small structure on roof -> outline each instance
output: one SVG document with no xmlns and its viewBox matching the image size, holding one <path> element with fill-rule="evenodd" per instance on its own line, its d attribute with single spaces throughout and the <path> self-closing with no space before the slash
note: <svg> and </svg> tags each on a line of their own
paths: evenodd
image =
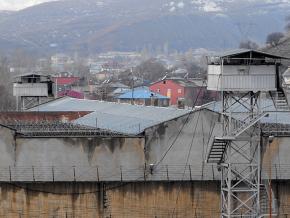
<svg viewBox="0 0 290 218">
<path fill-rule="evenodd" d="M 37 103 L 41 103 L 41 99 L 46 99 L 54 96 L 53 87 L 53 82 L 50 76 L 33 73 L 29 74 L 26 74 L 17 76 L 14 78 L 13 87 L 13 96 L 15 96 L 17 101 L 17 109 L 18 111 L 20 109 L 19 100 L 20 97 L 21 107 L 22 110 L 29 107 L 33 106 Z"/>
<path fill-rule="evenodd" d="M 255 91 L 275 91 L 279 86 L 279 76 L 278 67 L 280 64 L 282 59 L 286 59 L 287 58 L 266 53 L 259 51 L 247 49 L 240 49 L 208 57 L 208 89 L 218 91 Z"/>
<path fill-rule="evenodd" d="M 119 103 L 130 103 L 138 105 L 144 105 L 149 106 L 149 105 L 153 106 L 168 107 L 169 105 L 169 98 L 152 91 L 147 87 L 139 87 L 132 89 L 132 90 L 120 95 L 121 96 L 116 97 Z"/>
</svg>

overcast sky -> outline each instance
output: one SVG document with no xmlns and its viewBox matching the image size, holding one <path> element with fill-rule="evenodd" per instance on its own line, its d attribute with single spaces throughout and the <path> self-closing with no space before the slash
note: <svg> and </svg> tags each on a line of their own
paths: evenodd
<svg viewBox="0 0 290 218">
<path fill-rule="evenodd" d="M 188 2 L 205 5 L 204 6 L 204 10 L 207 11 L 215 11 L 220 10 L 223 5 L 223 4 L 220 3 L 231 2 L 237 2 L 241 3 L 246 2 L 250 2 L 271 3 L 276 3 L 283 6 L 283 4 L 289 4 L 290 0 L 169 0 L 167 1 L 171 4 L 177 3 L 170 9 L 176 9 L 176 5 L 178 7 L 184 7 L 185 3 Z M 56 0 L 0 0 L 0 10 L 18 10 L 31 6 L 41 3 L 45 2 L 54 1 L 58 1 Z M 138 1 L 147 1 L 145 0 L 135 0 Z M 97 3 L 98 0 L 96 0 Z"/>
<path fill-rule="evenodd" d="M 31 6 L 44 2 L 53 1 L 51 0 L 0 0 L 0 10 L 18 10 Z"/>
</svg>

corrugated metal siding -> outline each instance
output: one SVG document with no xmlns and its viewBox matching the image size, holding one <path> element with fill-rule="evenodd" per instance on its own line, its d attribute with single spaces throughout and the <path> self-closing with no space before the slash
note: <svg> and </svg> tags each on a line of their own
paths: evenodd
<svg viewBox="0 0 290 218">
<path fill-rule="evenodd" d="M 48 85 L 45 83 L 24 84 L 22 84 L 14 83 L 13 88 L 13 95 L 16 96 L 40 96 L 47 97 L 48 95 Z"/>
<path fill-rule="evenodd" d="M 216 90 L 218 91 L 222 89 L 226 91 L 267 91 L 276 90 L 276 73 L 275 66 L 271 65 L 253 66 L 243 66 L 237 65 L 239 66 L 223 65 L 223 75 L 221 76 L 222 71 L 220 65 L 208 65 L 208 90 Z M 240 70 L 244 71 L 243 75 L 240 72 Z"/>
</svg>

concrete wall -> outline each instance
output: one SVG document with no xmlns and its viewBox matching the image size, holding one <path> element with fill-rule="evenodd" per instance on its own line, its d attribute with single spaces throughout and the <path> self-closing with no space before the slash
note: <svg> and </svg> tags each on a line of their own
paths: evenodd
<svg viewBox="0 0 290 218">
<path fill-rule="evenodd" d="M 181 218 L 186 217 L 212 218 L 219 217 L 219 197 L 217 184 L 212 182 L 183 182 L 182 184 L 178 182 L 151 182 L 141 183 L 128 183 L 124 184 L 118 183 L 106 183 L 105 185 L 100 183 L 61 183 L 25 184 L 0 184 L 0 216 L 7 217 L 30 217 L 72 217 L 85 218 L 110 217 L 123 218 L 136 217 L 140 218 L 145 217 L 150 217 L 167 218 L 172 216 Z"/>
<path fill-rule="evenodd" d="M 145 173 L 141 169 L 137 173 L 130 175 L 130 171 L 144 166 L 145 161 L 144 152 L 144 138 L 124 138 L 120 137 L 116 138 L 40 138 L 27 138 L 15 137 L 14 131 L 8 128 L 0 126 L 0 181 L 86 181 L 96 181 L 100 180 L 113 181 L 120 181 L 122 172 L 124 177 L 128 176 L 127 180 L 135 180 Z"/>
<path fill-rule="evenodd" d="M 278 204 L 279 218 L 290 218 L 290 184 L 289 180 L 287 181 L 274 182 L 272 185 L 273 190 L 278 200 Z"/>
<path fill-rule="evenodd" d="M 209 164 L 205 164 L 208 150 L 212 142 L 214 136 L 221 135 L 221 125 L 218 114 L 207 110 L 200 110 L 200 111 L 181 117 L 181 118 L 166 122 L 158 126 L 146 130 L 146 138 L 145 153 L 146 161 L 149 165 L 151 163 L 158 164 L 157 170 L 164 170 L 164 166 L 175 167 L 176 169 L 176 177 L 171 179 L 183 178 L 184 164 L 191 165 L 191 173 L 192 179 L 207 179 L 211 180 L 213 177 L 218 178 L 218 173 L 215 166 L 214 168 Z M 189 179 L 190 177 L 189 169 L 186 169 L 184 173 L 184 178 Z"/>
<path fill-rule="evenodd" d="M 206 157 L 214 136 L 221 136 L 221 129 L 220 115 L 208 110 L 200 110 L 176 119 L 162 123 L 146 130 L 144 137 L 136 138 L 75 138 L 25 138 L 17 137 L 15 142 L 14 131 L 4 127 L 0 127 L 0 181 L 121 181 L 151 180 L 155 181 L 166 180 L 218 180 L 220 175 L 215 165 L 205 164 Z M 290 163 L 288 156 L 289 151 L 289 138 L 285 137 L 274 140 L 278 146 L 273 145 L 265 149 L 271 152 L 271 158 L 266 155 L 267 161 L 273 163 L 272 178 L 290 179 L 290 174 L 288 170 Z M 149 172 L 149 164 L 154 164 L 154 172 Z"/>
<path fill-rule="evenodd" d="M 0 161 L 2 166 L 5 164 L 9 165 L 13 165 L 15 157 L 15 131 L 6 127 L 0 125 Z"/>
<path fill-rule="evenodd" d="M 187 217 L 206 218 L 216 218 L 220 217 L 220 207 L 219 182 L 215 181 L 209 182 L 202 181 L 184 182 L 145 182 L 123 183 L 118 182 L 104 183 L 90 182 L 78 183 L 65 183 L 61 182 L 57 183 L 0 183 L 0 217 L 20 217 L 24 218 L 37 217 L 74 217 L 87 218 L 92 217 L 96 218 L 101 217 L 123 218 L 132 217 L 145 218 L 150 217 L 166 218 L 170 217 L 181 218 Z M 272 183 L 272 187 L 277 198 L 278 206 L 278 218 L 290 218 L 290 180 L 286 181 L 277 181 Z"/>
<path fill-rule="evenodd" d="M 221 124 L 218 121 L 219 115 L 213 112 L 206 110 L 201 110 L 190 114 L 161 124 L 146 130 L 145 137 L 133 138 L 115 138 L 55 138 L 51 137 L 47 138 L 42 138 L 38 137 L 30 138 L 17 137 L 14 142 L 14 133 L 9 130 L 4 128 L 0 129 L 0 139 L 3 141 L 0 144 L 0 181 L 117 181 L 123 180 L 130 181 L 150 179 L 155 180 L 175 180 L 204 179 L 209 180 L 218 179 L 218 173 L 215 166 L 204 164 L 208 148 L 211 142 L 208 139 L 217 134 Z M 158 170 L 151 175 L 148 166 L 153 163 L 154 164 L 158 163 Z M 167 150 L 170 151 L 164 156 Z M 184 167 L 186 164 L 191 166 Z M 214 134 L 211 134 L 213 128 Z"/>
<path fill-rule="evenodd" d="M 284 180 L 290 180 L 290 160 L 289 156 L 290 152 L 290 144 L 289 137 L 276 137 L 270 144 L 267 138 L 263 138 L 263 153 L 262 166 L 263 174 L 267 178 L 277 179 Z"/>
</svg>

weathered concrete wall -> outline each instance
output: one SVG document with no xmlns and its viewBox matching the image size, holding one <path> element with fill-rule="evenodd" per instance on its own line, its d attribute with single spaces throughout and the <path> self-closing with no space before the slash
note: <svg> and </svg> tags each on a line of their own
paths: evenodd
<svg viewBox="0 0 290 218">
<path fill-rule="evenodd" d="M 9 218 L 20 217 L 24 218 L 39 217 L 103 217 L 101 216 L 103 209 L 102 210 L 101 200 L 100 185 L 95 183 L 54 183 L 35 184 L 31 185 L 27 184 L 5 184 L 1 183 L 0 186 L 0 216 Z M 68 193 L 85 193 L 87 192 L 94 192 L 89 194 L 65 194 Z M 60 193 L 58 194 L 51 194 L 50 192 Z M 42 190 L 40 192 L 34 190 Z"/>
<path fill-rule="evenodd" d="M 272 190 L 273 188 L 274 195 L 277 200 L 278 210 L 278 216 L 276 217 L 283 218 L 290 218 L 290 180 L 285 180 L 283 181 L 273 181 L 272 186 Z"/>
<path fill-rule="evenodd" d="M 131 183 L 119 189 L 110 191 L 109 193 L 111 204 L 109 210 L 109 214 L 113 217 L 120 217 L 124 218 L 131 217 L 157 217 L 159 218 L 178 217 L 182 218 L 187 217 L 199 217 L 210 218 L 219 217 L 219 198 L 220 200 L 218 184 L 219 183 L 211 182 L 148 182 L 146 183 Z"/>
<path fill-rule="evenodd" d="M 156 163 L 160 165 L 177 166 L 184 166 L 186 163 L 192 166 L 192 173 L 193 179 L 209 179 L 213 178 L 212 166 L 205 164 L 207 153 L 214 136 L 218 136 L 221 135 L 221 125 L 218 114 L 207 110 L 200 110 L 200 111 L 190 114 L 190 116 L 186 115 L 180 118 L 166 122 L 158 126 L 147 129 L 146 134 L 145 154 L 147 164 Z M 180 167 L 177 177 L 181 178 L 183 169 Z M 190 177 L 188 168 L 185 172 L 185 179 Z M 215 175 L 219 174 L 214 166 Z"/>
<path fill-rule="evenodd" d="M 30 184 L 19 184 L 15 185 L 9 184 L 0 184 L 0 216 L 7 217 L 28 217 L 82 217 L 86 218 L 93 217 L 110 217 L 123 218 L 136 217 L 140 218 L 145 217 L 169 218 L 173 213 L 175 217 L 199 217 L 210 218 L 219 217 L 219 206 L 218 183 L 210 182 L 184 182 L 181 184 L 178 182 L 151 182 L 141 183 L 128 183 L 124 184 L 118 183 L 106 183 L 105 185 L 98 183 L 48 183 L 28 185 Z M 51 192 L 58 193 L 53 195 Z"/>
<path fill-rule="evenodd" d="M 0 217 L 20 217 L 24 218 L 37 217 L 82 217 L 86 218 L 93 217 L 132 218 L 130 217 L 147 218 L 157 217 L 162 218 L 175 217 L 182 218 L 186 217 L 203 218 L 216 218 L 220 217 L 220 190 L 218 181 L 207 182 L 203 181 L 184 182 L 142 182 L 122 183 L 118 182 L 104 183 L 90 182 L 78 183 L 73 182 L 71 183 L 23 183 L 12 184 L 6 183 L 0 183 Z M 278 218 L 290 218 L 290 181 L 273 181 L 272 186 L 274 193 L 278 203 Z"/>
<path fill-rule="evenodd" d="M 101 180 L 120 180 L 120 172 L 122 167 L 124 170 L 133 169 L 140 166 L 144 166 L 145 161 L 144 154 L 144 138 L 17 138 L 15 152 L 15 167 L 35 166 L 37 170 L 43 166 L 44 174 L 48 172 L 48 177 L 51 177 L 51 170 L 46 168 L 50 166 L 55 166 L 57 169 L 61 167 L 65 170 L 66 165 L 69 172 L 64 172 L 68 174 L 68 177 L 62 179 L 55 177 L 55 180 L 60 181 L 74 181 L 73 176 L 72 166 L 75 166 L 75 176 L 78 177 L 78 181 L 98 181 L 97 175 L 103 179 Z M 57 176 L 65 176 L 60 174 Z M 46 181 L 52 181 L 51 179 Z"/>
<path fill-rule="evenodd" d="M 289 180 L 290 178 L 290 160 L 289 156 L 290 152 L 290 138 L 288 137 L 276 137 L 270 144 L 268 138 L 264 138 L 263 140 L 263 144 L 262 148 L 263 152 L 262 159 L 262 165 L 263 175 L 267 178 L 277 179 L 284 180 L 282 179 Z"/>
<path fill-rule="evenodd" d="M 100 180 L 105 181 L 119 181 L 123 179 L 127 181 L 134 181 L 144 176 L 144 165 L 146 164 L 148 169 L 148 165 L 160 161 L 159 173 L 150 174 L 146 175 L 146 179 L 159 180 L 175 180 L 204 179 L 211 180 L 217 177 L 219 174 L 214 167 L 204 164 L 208 148 L 211 143 L 212 136 L 217 135 L 220 129 L 219 115 L 213 112 L 206 110 L 202 110 L 193 113 L 188 117 L 187 115 L 161 124 L 146 130 L 146 137 L 134 138 L 25 138 L 17 137 L 14 143 L 14 134 L 9 130 L 7 133 L 0 130 L 0 138 L 11 138 L 9 142 L 4 141 L 0 146 L 0 164 L 0 181 L 10 181 L 1 178 L 5 174 L 6 178 L 11 177 L 13 181 L 53 181 L 52 171 L 57 171 L 54 181 L 96 181 Z M 163 156 L 173 143 L 173 146 L 163 160 Z M 184 165 L 187 164 L 193 167 L 186 169 Z M 190 150 L 188 162 L 186 160 Z M 1 175 L 1 168 L 5 168 Z M 7 166 L 14 166 L 11 169 Z"/>
<path fill-rule="evenodd" d="M 10 177 L 12 181 L 118 181 L 153 180 L 155 181 L 166 180 L 176 181 L 181 180 L 218 180 L 220 175 L 215 166 L 205 163 L 207 154 L 214 136 L 221 136 L 221 129 L 220 115 L 208 110 L 201 110 L 193 113 L 161 124 L 146 130 L 145 137 L 134 138 L 17 138 L 15 142 L 14 131 L 3 127 L 0 128 L 0 181 L 9 181 Z M 288 144 L 289 138 L 279 138 L 275 149 L 271 149 L 271 163 L 273 163 L 272 178 L 290 179 L 290 174 L 288 168 L 290 161 L 287 154 L 290 152 Z M 148 173 L 148 168 L 149 164 L 158 164 L 158 166 L 152 174 Z M 8 166 L 12 166 L 11 170 Z"/>
<path fill-rule="evenodd" d="M 77 166 L 104 165 L 110 168 L 115 166 L 138 165 L 144 164 L 144 158 L 143 151 L 144 147 L 142 138 L 17 138 L 16 143 L 16 155 L 15 159 L 16 165 L 35 165 L 33 166 L 42 165 L 47 166 L 60 165 Z"/>
<path fill-rule="evenodd" d="M 2 166 L 5 165 L 13 165 L 15 157 L 15 131 L 6 127 L 0 125 L 0 161 Z"/>
<path fill-rule="evenodd" d="M 101 180 L 112 181 L 121 180 L 121 173 L 125 176 L 130 174 L 130 170 L 143 166 L 145 162 L 144 151 L 144 138 L 140 137 L 124 138 L 120 137 L 102 138 L 25 138 L 15 137 L 15 131 L 3 126 L 0 126 L 0 181 L 75 181 L 96 181 Z M 137 175 L 132 175 L 131 180 L 135 180 L 145 173 L 140 170 Z"/>
</svg>

